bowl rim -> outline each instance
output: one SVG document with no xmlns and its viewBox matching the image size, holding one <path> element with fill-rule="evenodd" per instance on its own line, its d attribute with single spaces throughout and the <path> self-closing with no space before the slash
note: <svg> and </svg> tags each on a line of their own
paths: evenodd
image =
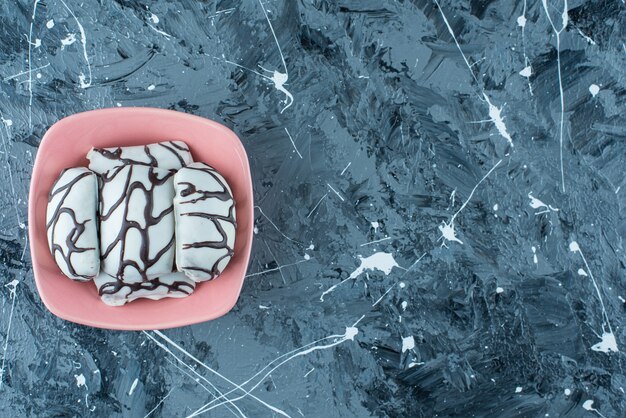
<svg viewBox="0 0 626 418">
<path fill-rule="evenodd" d="M 52 134 L 78 119 L 90 118 L 93 114 L 114 116 L 116 114 L 142 113 L 152 117 L 163 115 L 173 116 L 204 124 L 221 131 L 237 140 L 239 148 L 247 164 L 246 189 L 250 191 L 250 204 L 247 210 L 249 218 L 253 223 L 254 217 L 254 197 L 249 159 L 244 145 L 236 133 L 221 123 L 199 116 L 174 110 L 148 107 L 112 107 L 86 111 L 73 114 L 58 120 L 49 127 L 43 136 L 38 146 L 29 184 L 28 203 L 28 233 L 30 253 L 33 276 L 39 296 L 48 310 L 56 316 L 65 320 L 83 325 L 104 329 L 126 331 L 133 331 L 163 329 L 181 327 L 209 321 L 219 318 L 233 309 L 240 297 L 250 260 L 253 235 L 252 226 L 247 233 L 247 242 L 242 255 L 242 262 L 245 266 L 244 277 L 238 281 L 237 296 L 225 308 L 215 311 L 210 314 L 198 314 L 188 319 L 184 318 L 165 320 L 152 324 L 140 324 L 144 321 L 124 323 L 107 323 L 103 321 L 87 319 L 65 312 L 56 305 L 42 289 L 40 265 L 34 261 L 35 251 L 34 246 L 36 231 L 30 226 L 35 224 L 36 212 L 36 205 L 32 204 L 35 197 L 34 181 L 41 176 L 40 172 L 42 168 L 38 162 L 39 158 L 44 158 L 46 151 L 52 144 L 51 140 Z M 114 309 L 123 309 L 122 306 Z"/>
</svg>

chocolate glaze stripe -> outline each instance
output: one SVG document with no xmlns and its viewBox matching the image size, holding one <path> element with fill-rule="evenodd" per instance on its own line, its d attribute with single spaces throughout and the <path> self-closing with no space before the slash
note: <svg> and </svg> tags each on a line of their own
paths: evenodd
<svg viewBox="0 0 626 418">
<path fill-rule="evenodd" d="M 142 190 L 146 196 L 150 193 L 152 189 L 147 189 L 145 185 L 139 181 L 136 181 L 130 184 L 130 180 L 132 176 L 132 165 L 130 165 L 128 177 L 124 187 L 127 192 L 126 194 L 121 196 L 110 209 L 106 214 L 100 214 L 102 220 L 108 220 L 112 213 L 118 208 L 120 204 L 129 201 L 131 192 L 138 189 Z M 147 212 L 147 207 L 144 211 L 150 219 L 156 222 L 160 221 L 164 216 L 173 211 L 173 206 L 166 209 L 155 217 L 151 215 L 151 212 Z M 161 181 L 156 177 L 151 175 L 149 178 L 153 186 L 163 185 L 174 173 L 170 173 L 163 178 L 166 181 Z M 147 204 L 154 205 L 153 199 L 147 202 Z M 112 178 L 104 180 L 104 184 L 110 182 Z M 102 203 L 102 193 L 100 190 L 100 198 Z M 130 222 L 137 223 L 134 221 L 128 221 Z"/>
<path fill-rule="evenodd" d="M 189 270 L 200 271 L 209 274 L 213 277 L 215 277 L 222 273 L 219 270 L 219 265 L 221 261 L 228 257 L 232 257 L 234 252 L 230 251 L 229 252 L 221 257 L 215 262 L 210 270 L 208 269 L 192 266 L 183 266 L 182 269 Z"/>
<path fill-rule="evenodd" d="M 173 203 L 156 216 L 152 216 L 154 205 L 154 197 L 153 192 L 155 187 L 165 184 L 174 173 L 168 171 L 161 179 L 151 166 L 148 173 L 148 179 L 150 183 L 150 190 L 140 181 L 131 182 L 134 165 L 122 166 L 122 167 L 109 175 L 101 176 L 103 184 L 99 191 L 101 206 L 100 217 L 101 223 L 105 222 L 113 215 L 120 205 L 124 204 L 124 211 L 122 219 L 122 225 L 116 237 L 106 248 L 101 251 L 101 260 L 106 259 L 117 245 L 121 245 L 119 264 L 116 274 L 118 278 L 123 276 L 126 267 L 134 267 L 145 282 L 148 280 L 147 270 L 159 261 L 161 257 L 173 247 L 175 241 L 174 234 L 166 245 L 158 251 L 152 259 L 149 255 L 151 249 L 148 234 L 149 228 L 158 224 L 164 217 L 173 212 Z M 106 184 L 112 181 L 126 168 L 128 169 L 127 178 L 123 189 L 124 193 L 120 197 L 111 207 L 105 214 L 103 204 L 104 200 L 103 191 Z M 143 192 L 145 199 L 144 214 L 145 226 L 143 227 L 136 221 L 128 221 L 128 214 L 130 199 L 135 189 Z M 125 259 L 126 234 L 132 229 L 137 230 L 141 236 L 140 260 Z"/>
<path fill-rule="evenodd" d="M 46 229 L 50 237 L 49 247 L 54 260 L 59 252 L 70 273 L 74 276 L 89 280 L 93 276 L 78 274 L 71 260 L 72 255 L 76 253 L 81 253 L 95 249 L 95 247 L 78 247 L 77 242 L 85 231 L 85 224 L 90 221 L 94 222 L 94 219 L 87 219 L 83 222 L 79 222 L 73 209 L 69 208 L 63 206 L 72 189 L 83 179 L 92 175 L 92 172 L 85 172 L 79 175 L 61 187 L 57 188 L 55 187 L 69 169 L 65 169 L 54 183 L 48 197 L 48 203 L 51 203 L 54 197 L 61 192 L 65 192 L 58 203 L 52 215 L 46 225 Z M 56 229 L 62 214 L 69 214 L 73 225 L 70 234 L 66 237 L 65 244 L 67 248 L 67 255 L 64 251 L 62 246 L 54 241 Z"/>
<path fill-rule="evenodd" d="M 172 153 L 179 161 L 182 167 L 183 165 L 183 168 L 186 164 L 185 161 L 181 155 L 174 149 L 169 147 L 162 142 L 161 142 L 157 144 L 159 145 Z"/>
<path fill-rule="evenodd" d="M 144 151 L 150 160 L 150 161 L 149 165 L 153 166 L 157 166 L 158 164 L 158 160 L 152 154 L 149 147 L 147 146 L 148 145 L 144 146 Z"/>
<path fill-rule="evenodd" d="M 112 151 L 105 149 L 100 149 L 94 148 L 93 151 L 110 160 L 115 161 L 119 161 L 121 166 L 130 164 L 139 165 L 151 166 L 152 164 L 156 164 L 156 160 L 147 151 L 147 154 L 152 161 L 149 163 L 131 159 L 132 158 L 121 158 L 122 152 L 121 146 Z M 148 150 L 144 146 L 144 151 Z"/>
<path fill-rule="evenodd" d="M 171 292 L 178 291 L 190 295 L 195 289 L 193 285 L 187 282 L 181 281 L 175 281 L 170 284 L 162 282 L 159 277 L 140 282 L 132 283 L 127 283 L 119 279 L 111 277 L 112 281 L 104 283 L 98 290 L 100 296 L 105 295 L 113 295 L 117 293 L 125 287 L 129 288 L 132 291 L 126 296 L 127 300 L 134 292 L 141 290 L 146 290 L 151 291 L 156 290 L 159 286 L 163 286 L 168 289 L 168 293 Z"/>
<path fill-rule="evenodd" d="M 173 141 L 167 141 L 154 144 L 144 145 L 143 148 L 144 152 L 148 158 L 149 162 L 142 161 L 135 159 L 122 157 L 123 151 L 124 151 L 122 147 L 112 148 L 93 148 L 92 151 L 111 161 L 119 161 L 119 166 L 130 165 L 139 165 L 156 167 L 160 166 L 158 160 L 150 151 L 150 147 L 159 146 L 166 149 L 176 157 L 182 168 L 187 164 L 182 153 L 190 157 L 190 152 L 188 148 Z"/>
<path fill-rule="evenodd" d="M 77 273 L 74 266 L 71 261 L 71 256 L 76 253 L 81 253 L 92 250 L 95 250 L 95 247 L 78 247 L 77 242 L 84 232 L 86 223 L 94 220 L 88 219 L 83 222 L 79 222 L 77 221 L 75 212 L 70 208 L 62 208 L 58 213 L 58 217 L 54 222 L 51 227 L 52 228 L 51 235 L 54 239 L 56 227 L 60 216 L 65 213 L 70 215 L 73 225 L 71 232 L 66 238 L 65 243 L 68 250 L 67 255 L 63 250 L 62 246 L 53 241 L 50 245 L 51 254 L 56 261 L 56 252 L 60 253 L 66 265 L 73 276 L 80 277 L 88 280 L 92 278 L 92 276 L 84 275 Z"/>
<path fill-rule="evenodd" d="M 212 168 L 202 167 L 191 167 L 189 166 L 184 168 L 187 170 L 193 170 L 208 174 L 222 187 L 222 191 L 218 192 L 212 192 L 200 190 L 197 189 L 196 185 L 189 182 L 178 182 L 177 185 L 185 185 L 188 187 L 180 192 L 181 197 L 185 197 L 195 193 L 201 194 L 202 197 L 182 202 L 179 204 L 196 203 L 199 201 L 208 199 L 209 198 L 217 198 L 222 201 L 233 200 L 233 206 L 234 204 L 234 198 L 227 184 L 221 180 L 221 176 L 216 175 L 216 171 Z"/>
<path fill-rule="evenodd" d="M 199 189 L 196 185 L 190 182 L 178 182 L 176 185 L 186 187 L 179 192 L 180 197 L 186 197 L 195 194 L 200 194 L 200 197 L 179 202 L 179 205 L 192 205 L 200 201 L 215 198 L 223 202 L 231 202 L 227 216 L 206 213 L 204 212 L 188 212 L 180 213 L 180 216 L 196 217 L 211 220 L 220 235 L 221 240 L 217 241 L 199 241 L 191 243 L 180 242 L 182 250 L 205 248 L 209 248 L 218 250 L 225 249 L 227 253 L 215 261 L 210 269 L 196 266 L 181 266 L 182 269 L 204 272 L 214 277 L 220 274 L 219 267 L 220 262 L 228 257 L 232 257 L 235 249 L 228 246 L 228 236 L 221 222 L 231 223 L 236 230 L 237 225 L 234 213 L 235 205 L 235 201 L 228 186 L 223 179 L 213 168 L 207 166 L 205 167 L 186 167 L 185 170 L 193 170 L 208 174 L 220 185 L 222 191 L 208 191 Z"/>
<path fill-rule="evenodd" d="M 204 247 L 209 248 L 220 249 L 225 248 L 232 252 L 232 249 L 227 246 L 227 235 L 222 226 L 220 221 L 230 222 L 236 229 L 236 222 L 233 214 L 234 204 L 229 209 L 229 215 L 225 217 L 218 215 L 212 215 L 201 212 L 195 212 L 181 213 L 180 216 L 184 216 L 197 217 L 211 220 L 222 237 L 222 241 L 202 241 L 189 244 L 182 244 L 182 249 L 196 248 L 200 248 Z"/>
<path fill-rule="evenodd" d="M 86 172 L 78 176 L 74 179 L 63 186 L 55 190 L 55 188 L 58 182 L 68 170 L 66 168 L 61 174 L 58 178 L 53 185 L 48 197 L 48 202 L 49 204 L 57 193 L 64 191 L 66 192 L 59 203 L 57 210 L 58 211 L 71 191 L 72 187 L 73 187 L 82 179 L 86 177 L 91 175 L 92 173 Z M 52 220 L 45 226 L 49 227 L 52 221 L 57 217 L 55 211 L 55 215 L 52 216 Z"/>
<path fill-rule="evenodd" d="M 201 197 L 185 201 L 180 202 L 180 204 L 193 204 L 198 202 L 204 200 L 211 198 L 216 198 L 224 202 L 228 201 L 233 199 L 231 195 L 226 191 L 218 192 L 211 192 L 207 191 L 197 190 L 195 185 L 189 182 L 179 182 L 178 185 L 188 186 L 187 188 L 181 191 L 180 194 L 181 197 L 185 197 L 195 193 L 201 194 Z"/>
<path fill-rule="evenodd" d="M 125 168 L 125 166 L 121 166 L 117 168 L 100 176 L 100 185 L 98 193 L 100 207 L 99 216 L 100 221 L 106 221 L 109 217 L 125 200 L 125 195 L 122 194 L 118 200 L 111 206 L 109 211 L 107 214 L 103 213 L 104 209 L 103 189 L 105 184 L 113 180 L 117 174 Z M 131 177 L 129 174 L 124 185 L 124 190 L 128 189 L 130 183 Z"/>
<path fill-rule="evenodd" d="M 178 150 L 185 151 L 186 153 L 190 153 L 190 151 L 186 143 L 185 143 L 181 141 L 168 141 L 168 142 L 170 145 Z M 178 145 L 180 144 L 178 143 L 183 143 L 185 146 Z"/>
</svg>

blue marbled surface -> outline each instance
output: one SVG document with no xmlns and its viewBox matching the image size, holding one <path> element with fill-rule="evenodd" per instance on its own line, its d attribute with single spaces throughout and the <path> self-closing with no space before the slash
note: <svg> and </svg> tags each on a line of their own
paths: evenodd
<svg viewBox="0 0 626 418">
<path fill-rule="evenodd" d="M 438 417 L 583 416 L 621 417 L 626 409 L 625 326 L 626 82 L 626 4 L 621 0 L 589 2 L 544 0 L 404 1 L 243 0 L 223 1 L 45 0 L 0 3 L 0 176 L 0 416 L 188 416 L 197 411 L 206 416 Z M 27 191 L 33 159 L 42 134 L 56 121 L 75 112 L 114 106 L 152 106 L 192 113 L 226 124 L 240 136 L 250 157 L 255 187 L 255 239 L 249 273 L 235 310 L 213 322 L 159 332 L 118 332 L 93 329 L 60 320 L 46 310 L 35 289 L 26 237 Z"/>
</svg>

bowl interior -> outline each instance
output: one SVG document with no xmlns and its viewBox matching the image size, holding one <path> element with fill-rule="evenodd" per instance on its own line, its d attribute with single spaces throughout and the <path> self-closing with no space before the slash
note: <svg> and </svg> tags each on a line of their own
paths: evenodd
<svg viewBox="0 0 626 418">
<path fill-rule="evenodd" d="M 244 148 L 237 136 L 229 129 L 218 123 L 199 117 L 173 111 L 144 108 L 122 108 L 97 110 L 73 115 L 54 124 L 42 138 L 34 165 L 29 198 L 29 235 L 34 275 L 39 293 L 44 303 L 51 312 L 64 319 L 83 324 L 103 328 L 133 330 L 170 328 L 210 320 L 225 314 L 234 306 L 240 293 L 249 260 L 253 225 L 253 203 L 251 178 L 248 161 Z M 63 275 L 50 254 L 46 238 L 45 217 L 48 193 L 54 181 L 64 168 L 89 165 L 85 155 L 93 147 L 132 146 L 173 139 L 184 140 L 189 146 L 195 161 L 206 162 L 221 172 L 230 184 L 236 201 L 237 223 L 235 254 L 228 266 L 217 280 L 199 284 L 192 295 L 184 299 L 138 300 L 121 307 L 109 307 L 100 301 L 94 284 L 74 282 Z"/>
</svg>

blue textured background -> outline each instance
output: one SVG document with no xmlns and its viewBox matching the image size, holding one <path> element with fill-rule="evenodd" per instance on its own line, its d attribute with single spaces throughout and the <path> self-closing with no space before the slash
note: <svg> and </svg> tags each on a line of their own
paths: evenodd
<svg viewBox="0 0 626 418">
<path fill-rule="evenodd" d="M 202 416 L 494 416 L 622 416 L 626 409 L 625 326 L 626 6 L 622 0 L 566 3 L 555 1 L 322 1 L 144 1 L 50 0 L 0 3 L 0 176 L 0 377 L 0 416 L 187 416 L 212 400 L 215 407 Z M 243 292 L 234 311 L 218 320 L 162 333 L 114 332 L 87 328 L 57 319 L 43 307 L 33 281 L 26 235 L 27 190 L 33 160 L 41 136 L 52 123 L 74 112 L 114 106 L 153 106 L 193 113 L 227 124 L 242 138 L 251 160 L 257 201 L 253 255 Z"/>
</svg>

